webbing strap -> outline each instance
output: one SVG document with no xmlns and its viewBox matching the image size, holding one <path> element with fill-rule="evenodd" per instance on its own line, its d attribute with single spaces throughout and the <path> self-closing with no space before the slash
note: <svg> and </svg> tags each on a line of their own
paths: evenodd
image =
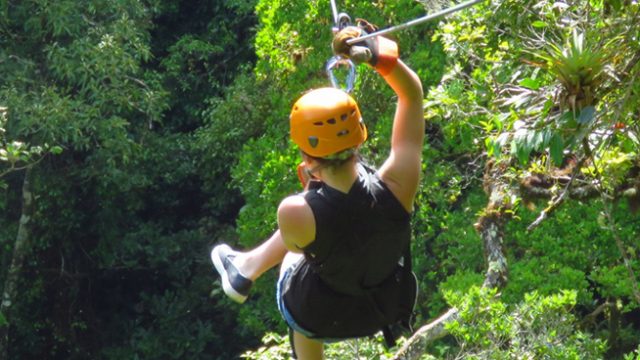
<svg viewBox="0 0 640 360">
<path fill-rule="evenodd" d="M 396 345 L 396 341 L 394 336 L 389 325 L 385 326 L 384 326 L 382 330 L 384 339 L 385 340 L 385 344 L 387 348 L 391 348 L 395 346 Z"/>
<path fill-rule="evenodd" d="M 292 359 L 296 360 L 297 359 L 297 355 L 295 350 L 294 337 L 294 332 L 292 328 L 290 327 L 288 327 L 289 333 L 289 338 L 291 349 L 292 355 Z"/>
<path fill-rule="evenodd" d="M 385 344 L 388 349 L 394 347 L 396 344 L 396 340 L 398 336 L 394 335 L 392 328 L 393 324 L 387 325 L 382 328 L 383 335 L 385 342 Z M 409 243 L 403 255 L 403 261 L 402 266 L 406 268 L 408 272 L 412 272 L 411 244 Z M 411 325 L 411 321 L 408 319 L 406 319 L 401 322 L 402 326 L 406 328 L 406 330 L 413 332 Z"/>
</svg>

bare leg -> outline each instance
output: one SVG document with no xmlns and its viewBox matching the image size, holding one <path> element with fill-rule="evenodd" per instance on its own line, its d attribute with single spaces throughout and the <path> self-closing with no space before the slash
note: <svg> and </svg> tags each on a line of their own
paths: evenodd
<svg viewBox="0 0 640 360">
<path fill-rule="evenodd" d="M 299 333 L 294 330 L 294 344 L 295 350 L 298 360 L 323 360 L 323 343 L 319 341 L 310 339 Z"/>
<path fill-rule="evenodd" d="M 277 230 L 271 237 L 257 247 L 247 252 L 239 253 L 233 263 L 244 276 L 254 281 L 262 274 L 280 263 L 288 251 L 284 244 L 280 234 L 280 230 Z"/>
</svg>

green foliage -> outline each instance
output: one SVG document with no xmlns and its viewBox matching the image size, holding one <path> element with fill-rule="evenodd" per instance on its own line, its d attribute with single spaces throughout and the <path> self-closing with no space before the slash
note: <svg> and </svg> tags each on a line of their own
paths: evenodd
<svg viewBox="0 0 640 360">
<path fill-rule="evenodd" d="M 371 339 L 366 338 L 349 340 L 326 344 L 324 353 L 326 360 L 355 359 L 390 359 L 393 355 L 393 349 L 386 349 L 384 345 L 384 338 L 379 334 Z M 272 332 L 266 333 L 262 340 L 262 346 L 255 350 L 251 350 L 244 353 L 241 357 L 245 359 L 254 360 L 281 360 L 290 358 L 291 350 L 288 336 L 282 336 Z M 400 346 L 404 339 L 400 339 L 398 346 Z"/>
<path fill-rule="evenodd" d="M 640 358 L 640 345 L 637 349 L 631 353 L 627 354 L 624 356 L 624 360 L 639 360 Z"/>
<path fill-rule="evenodd" d="M 627 34 L 634 15 L 604 6 L 584 8 L 578 6 L 560 5 L 554 1 L 528 2 L 491 3 L 456 15 L 457 19 L 443 26 L 435 36 L 442 39 L 446 50 L 455 60 L 448 69 L 441 85 L 428 95 L 430 109 L 427 113 L 435 118 L 462 119 L 466 121 L 447 121 L 448 124 L 465 124 L 478 118 L 476 125 L 484 127 L 486 151 L 493 156 L 501 156 L 506 152 L 524 165 L 542 153 L 549 153 L 548 159 L 560 166 L 565 148 L 581 154 L 582 141 L 590 134 L 604 133 L 595 142 L 605 145 L 619 141 L 629 142 L 625 138 L 637 139 L 636 129 L 625 133 L 608 133 L 611 126 L 622 119 L 633 118 L 632 113 L 611 111 L 610 108 L 626 108 L 636 101 L 613 90 L 612 79 L 625 78 L 623 82 L 628 90 L 633 89 L 635 80 L 626 78 L 624 67 L 637 49 L 637 42 L 630 41 Z M 511 29 L 508 31 L 493 31 L 496 29 Z"/>
<path fill-rule="evenodd" d="M 274 333 L 266 333 L 262 339 L 263 346 L 253 351 L 246 351 L 241 357 L 246 359 L 257 360 L 280 360 L 290 357 L 291 351 L 289 344 L 289 340 L 288 336 L 284 336 Z"/>
<path fill-rule="evenodd" d="M 458 271 L 439 284 L 440 289 L 447 303 L 451 303 L 465 294 L 472 288 L 481 286 L 484 279 L 482 275 L 480 274 L 467 271 Z"/>
<path fill-rule="evenodd" d="M 472 220 L 486 203 L 486 198 L 480 191 L 465 189 L 464 176 L 449 164 L 439 162 L 427 167 L 427 172 L 417 199 L 418 206 L 414 218 L 414 240 L 412 250 L 414 257 L 413 265 L 418 276 L 420 287 L 418 307 L 420 311 L 419 323 L 438 316 L 446 309 L 448 303 L 443 299 L 449 291 L 466 291 L 469 285 L 478 285 L 485 270 L 481 240 L 473 228 Z"/>
<path fill-rule="evenodd" d="M 0 327 L 3 327 L 8 325 L 8 323 L 5 317 L 1 312 L 0 315 Z"/>
<path fill-rule="evenodd" d="M 208 116 L 203 114 L 213 101 L 224 96 L 227 86 L 233 85 L 235 77 L 244 72 L 244 68 L 255 59 L 254 49 L 251 45 L 256 19 L 253 10 L 255 0 L 220 1 L 198 0 L 186 2 L 171 0 L 166 0 L 159 3 L 161 15 L 157 19 L 157 27 L 153 29 L 152 48 L 157 58 L 158 69 L 162 75 L 164 87 L 172 94 L 169 99 L 171 119 L 163 124 L 164 131 L 192 132 L 204 124 L 203 120 Z"/>
<path fill-rule="evenodd" d="M 485 359 L 530 358 L 535 359 L 601 359 L 607 346 L 603 340 L 594 339 L 591 335 L 575 330 L 575 318 L 569 310 L 576 304 L 576 292 L 566 291 L 544 297 L 535 292 L 526 295 L 524 301 L 512 307 L 508 306 L 497 299 L 495 290 L 484 290 L 477 287 L 470 289 L 468 294 L 452 299 L 453 303 L 460 311 L 458 320 L 446 326 L 461 346 L 454 358 Z"/>
<path fill-rule="evenodd" d="M 536 290 L 545 296 L 559 288 L 575 290 L 578 295 L 577 300 L 584 305 L 591 304 L 594 297 L 613 296 L 631 299 L 632 288 L 623 266 L 618 264 L 619 252 L 608 231 L 604 231 L 597 221 L 601 205 L 596 202 L 591 204 L 582 204 L 572 201 L 566 208 L 560 209 L 554 214 L 554 223 L 543 223 L 538 231 L 532 233 L 525 230 L 523 225 L 531 222 L 537 214 L 521 211 L 522 222 L 509 224 L 508 232 L 513 240 L 507 243 L 510 255 L 510 278 L 502 297 L 509 302 L 519 301 L 524 293 Z M 631 245 L 637 237 L 637 231 L 630 227 L 625 229 L 625 239 L 629 239 Z M 615 210 L 618 215 L 625 212 L 626 207 L 622 205 Z M 599 288 L 594 294 L 594 283 Z M 632 301 L 629 306 L 636 307 Z"/>
<path fill-rule="evenodd" d="M 211 352 L 228 359 L 252 341 L 223 330 L 234 325 L 236 312 L 228 303 L 210 303 L 208 299 L 212 278 L 207 249 L 214 238 L 226 233 L 240 203 L 236 193 L 224 194 L 234 153 L 225 151 L 260 133 L 261 127 L 229 136 L 233 117 L 228 113 L 224 125 L 217 128 L 225 137 L 216 156 L 198 158 L 215 139 L 195 134 L 194 128 L 215 121 L 224 112 L 222 87 L 232 81 L 240 67 L 252 65 L 253 51 L 249 45 L 254 19 L 252 1 L 216 2 L 190 2 L 192 9 L 173 0 L 144 2 L 94 0 L 81 3 L 73 1 L 32 1 L 16 3 L 5 9 L 0 24 L 0 107 L 2 111 L 0 137 L 3 217 L 0 243 L 5 250 L 0 263 L 7 268 L 21 207 L 18 176 L 5 173 L 34 165 L 32 182 L 35 196 L 35 214 L 29 225 L 32 235 L 20 298 L 7 318 L 11 324 L 11 358 L 211 358 Z M 227 16 L 230 8 L 237 16 Z"/>
<path fill-rule="evenodd" d="M 579 62 L 608 61 L 604 72 L 586 74 L 596 98 L 596 86 L 611 82 L 611 70 L 619 71 L 625 63 L 619 59 L 624 52 L 629 60 L 638 44 L 618 36 L 631 26 L 633 16 L 616 12 L 621 9 L 597 8 L 588 17 L 577 4 L 565 7 L 556 2 L 500 2 L 481 5 L 455 15 L 437 31 L 435 37 L 443 43 L 449 61 L 441 83 L 428 92 L 426 102 L 426 116 L 434 130 L 429 139 L 423 187 L 425 195 L 417 199 L 421 206 L 417 214 L 418 233 L 429 239 L 434 232 L 436 241 L 447 238 L 446 247 L 431 248 L 417 243 L 418 265 L 422 271 L 429 260 L 465 241 L 473 242 L 473 231 L 461 235 L 460 224 L 471 223 L 468 217 L 461 222 L 454 221 L 461 207 L 468 214 L 468 204 L 449 209 L 445 201 L 433 201 L 460 188 L 459 198 L 463 200 L 470 195 L 463 190 L 475 174 L 468 168 L 463 172 L 450 165 L 453 152 L 476 154 L 483 151 L 494 157 L 512 156 L 517 162 L 505 173 L 508 182 L 531 172 L 543 172 L 563 162 L 566 148 L 581 154 L 583 140 L 591 134 L 592 144 L 598 131 L 607 135 L 595 141 L 596 164 L 583 170 L 599 176 L 609 192 L 625 183 L 625 175 L 637 159 L 637 126 L 623 134 L 609 131 L 612 124 L 620 120 L 638 123 L 630 112 L 609 112 L 610 106 L 627 109 L 634 100 L 615 91 L 603 98 L 606 106 L 583 104 L 581 109 L 569 111 L 569 106 L 556 103 L 559 85 L 551 72 L 544 71 L 529 55 L 547 40 L 562 43 L 573 37 L 575 27 L 560 23 L 570 17 L 579 26 L 583 20 L 597 23 L 597 35 L 589 30 L 582 39 L 577 35 L 573 45 L 585 56 L 573 57 Z M 614 241 L 600 212 L 603 205 L 597 202 L 587 205 L 570 202 L 533 232 L 524 229 L 538 214 L 521 209 L 517 213 L 519 221 L 510 222 L 505 232 L 505 249 L 509 257 L 509 281 L 501 297 L 508 305 L 522 301 L 525 293 L 533 290 L 549 296 L 561 288 L 575 290 L 580 305 L 592 310 L 602 296 L 622 296 L 624 307 L 635 308 L 628 274 L 622 279 L 625 271 Z M 474 283 L 478 284 L 485 265 L 470 252 L 468 257 L 451 251 L 446 259 L 433 260 L 434 265 L 451 264 L 466 270 L 449 269 L 443 277 L 433 270 L 420 273 L 425 282 L 440 282 L 440 291 L 448 298 Z M 618 227 L 627 248 L 634 248 L 638 234 L 628 220 L 622 220 L 625 224 Z M 427 291 L 427 305 L 442 309 L 441 298 Z M 616 206 L 614 218 L 629 219 L 624 213 L 625 206 Z M 435 159 L 450 156 L 447 172 Z M 624 85 L 630 94 L 637 85 L 630 79 Z M 455 181 L 430 182 L 438 175 Z M 449 238 L 445 236 L 452 228 L 460 234 Z M 602 28 L 611 21 L 621 21 L 606 30 Z M 582 71 L 592 72 L 591 67 L 578 64 Z M 617 143 L 626 144 L 624 149 L 615 147 Z M 470 167 L 473 162 L 461 156 Z M 635 257 L 630 264 L 637 269 Z M 558 106 L 566 107 L 558 113 Z M 544 29 L 542 38 L 538 29 Z M 615 57 L 609 54 L 615 48 Z"/>
<path fill-rule="evenodd" d="M 36 163 L 48 154 L 58 155 L 62 152 L 62 148 L 56 145 L 52 146 L 45 143 L 44 145 L 30 145 L 21 141 L 11 139 L 6 137 L 7 117 L 8 109 L 0 105 L 0 189 L 4 189 L 7 186 L 3 178 L 10 173 L 24 169 Z"/>
</svg>

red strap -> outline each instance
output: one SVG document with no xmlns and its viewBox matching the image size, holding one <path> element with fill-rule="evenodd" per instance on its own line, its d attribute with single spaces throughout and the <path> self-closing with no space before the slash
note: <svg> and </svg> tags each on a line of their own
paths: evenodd
<svg viewBox="0 0 640 360">
<path fill-rule="evenodd" d="M 308 177 L 308 176 L 305 172 L 305 167 L 306 165 L 304 161 L 297 166 L 297 175 L 299 180 L 302 185 L 303 188 L 305 188 L 307 183 Z"/>
<path fill-rule="evenodd" d="M 384 76 L 389 74 L 393 70 L 396 65 L 398 61 L 398 48 L 397 43 L 382 36 L 377 36 L 378 46 L 378 57 L 375 69 L 380 75 Z"/>
</svg>

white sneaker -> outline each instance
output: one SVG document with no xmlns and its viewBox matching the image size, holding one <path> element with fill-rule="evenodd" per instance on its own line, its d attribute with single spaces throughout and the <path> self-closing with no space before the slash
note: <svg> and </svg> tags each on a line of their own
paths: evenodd
<svg viewBox="0 0 640 360">
<path fill-rule="evenodd" d="M 243 303 L 247 299 L 250 289 L 254 282 L 241 274 L 233 263 L 233 259 L 237 256 L 238 252 L 233 250 L 227 244 L 222 244 L 214 247 L 211 253 L 211 259 L 217 271 L 220 275 L 222 280 L 223 290 L 228 297 L 239 303 Z"/>
</svg>

